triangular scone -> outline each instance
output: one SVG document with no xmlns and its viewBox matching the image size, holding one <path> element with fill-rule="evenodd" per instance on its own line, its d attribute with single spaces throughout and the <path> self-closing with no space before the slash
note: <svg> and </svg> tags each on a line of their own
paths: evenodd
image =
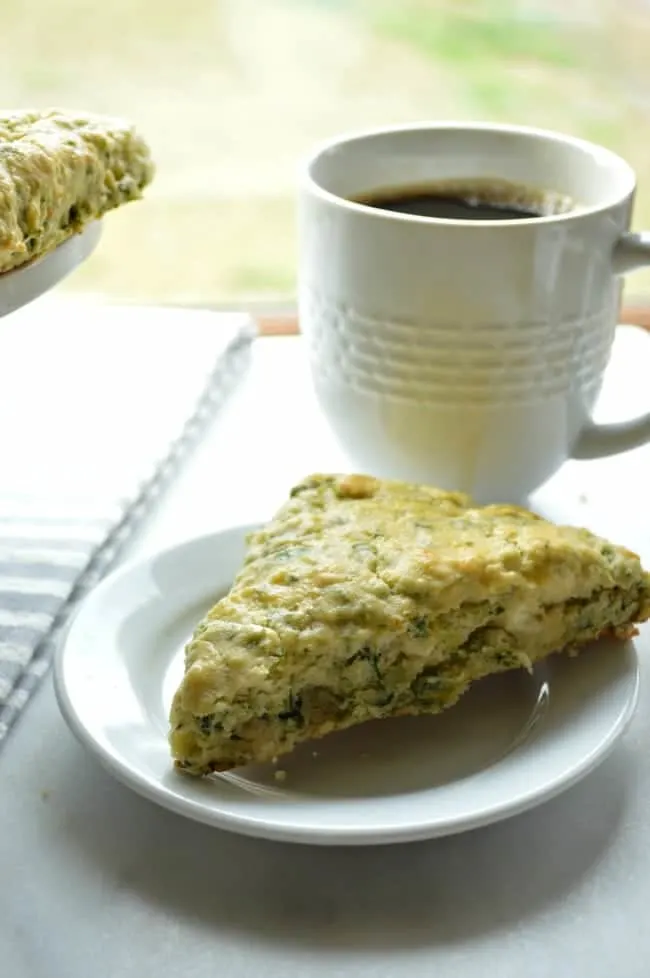
<svg viewBox="0 0 650 978">
<path fill-rule="evenodd" d="M 185 674 L 171 709 L 171 749 L 178 767 L 196 775 L 269 760 L 290 750 L 299 742 L 375 718 L 437 712 L 455 703 L 473 680 L 507 669 L 526 667 L 557 650 L 573 650 L 606 632 L 623 638 L 635 632 L 634 623 L 650 618 L 650 575 L 644 572 L 636 555 L 581 529 L 557 526 L 514 506 L 475 507 L 465 495 L 358 475 L 315 475 L 293 489 L 290 500 L 268 526 L 252 535 L 246 560 L 229 594 L 217 603 L 199 625 L 186 650 Z"/>
<path fill-rule="evenodd" d="M 153 179 L 154 167 L 147 144 L 129 123 L 123 120 L 96 114 L 47 109 L 30 111 L 0 112 L 0 272 L 5 272 L 46 254 L 72 235 L 113 209 L 142 196 L 143 188 Z"/>
</svg>

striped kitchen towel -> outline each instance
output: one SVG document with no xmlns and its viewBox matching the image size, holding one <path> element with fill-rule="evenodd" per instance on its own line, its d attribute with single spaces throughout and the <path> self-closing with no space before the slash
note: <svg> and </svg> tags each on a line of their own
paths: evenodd
<svg viewBox="0 0 650 978">
<path fill-rule="evenodd" d="M 49 666 L 54 648 L 80 599 L 106 573 L 210 423 L 245 369 L 256 331 L 248 316 L 193 310 L 109 306 L 78 301 L 43 299 L 0 321 L 0 743 L 4 740 Z"/>
</svg>

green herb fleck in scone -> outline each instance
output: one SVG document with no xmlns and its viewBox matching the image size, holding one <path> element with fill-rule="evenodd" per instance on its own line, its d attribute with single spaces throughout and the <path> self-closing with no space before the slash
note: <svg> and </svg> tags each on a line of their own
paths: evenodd
<svg viewBox="0 0 650 978">
<path fill-rule="evenodd" d="M 51 109 L 50 110 L 0 113 L 0 272 L 5 272 L 46 254 L 66 239 L 109 211 L 141 196 L 144 188 L 153 179 L 154 169 L 148 146 L 128 122 L 111 117 Z"/>
<path fill-rule="evenodd" d="M 635 555 L 582 529 L 554 525 L 513 505 L 476 507 L 462 494 L 357 475 L 315 475 L 298 485 L 271 524 L 251 535 L 246 560 L 229 593 L 207 613 L 186 649 L 185 674 L 171 707 L 171 750 L 178 767 L 196 776 L 267 760 L 292 750 L 297 743 L 376 718 L 438 712 L 454 704 L 474 680 L 509 669 L 528 667 L 557 650 L 574 651 L 605 633 L 623 638 L 635 633 L 635 624 L 650 617 L 650 578 Z"/>
</svg>

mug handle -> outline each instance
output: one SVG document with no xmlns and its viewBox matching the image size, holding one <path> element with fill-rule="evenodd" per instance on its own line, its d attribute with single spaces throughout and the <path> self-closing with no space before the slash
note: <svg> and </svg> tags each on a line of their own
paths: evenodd
<svg viewBox="0 0 650 978">
<path fill-rule="evenodd" d="M 580 435 L 571 453 L 571 458 L 584 460 L 599 458 L 633 449 L 641 446 L 650 441 L 650 411 L 638 417 L 619 423 L 604 424 L 588 423 Z M 613 274 L 620 275 L 640 267 L 650 265 L 650 232 L 631 233 L 622 234 L 615 246 L 613 254 Z"/>
</svg>

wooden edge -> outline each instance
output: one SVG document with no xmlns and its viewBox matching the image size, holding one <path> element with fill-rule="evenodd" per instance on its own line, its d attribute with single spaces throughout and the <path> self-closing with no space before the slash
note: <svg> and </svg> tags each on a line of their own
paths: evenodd
<svg viewBox="0 0 650 978">
<path fill-rule="evenodd" d="M 277 316 L 264 315 L 256 317 L 260 335 L 265 336 L 286 336 L 297 335 L 299 331 L 297 316 L 293 315 Z"/>
<path fill-rule="evenodd" d="M 261 336 L 292 336 L 299 334 L 299 328 L 297 316 L 293 315 L 274 316 L 270 315 L 257 316 L 257 322 Z M 619 319 L 622 323 L 639 326 L 650 331 L 650 305 L 631 305 L 622 307 Z"/>
<path fill-rule="evenodd" d="M 619 321 L 624 324 L 635 325 L 650 331 L 650 305 L 645 305 L 631 306 L 623 306 L 619 317 Z"/>
</svg>

